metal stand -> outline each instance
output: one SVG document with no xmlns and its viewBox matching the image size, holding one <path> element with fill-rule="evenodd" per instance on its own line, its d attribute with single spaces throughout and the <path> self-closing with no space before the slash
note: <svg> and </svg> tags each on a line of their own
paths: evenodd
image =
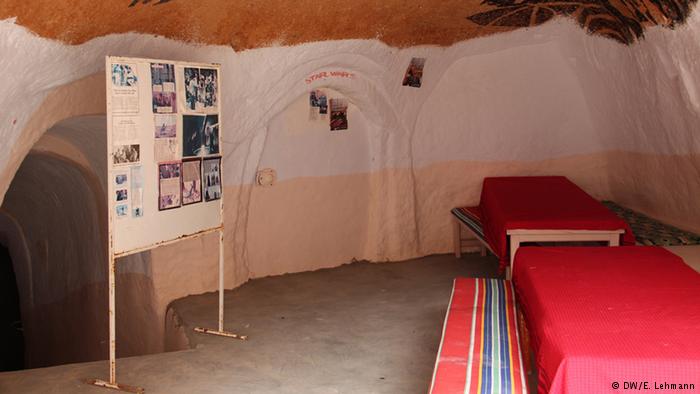
<svg viewBox="0 0 700 394">
<path fill-rule="evenodd" d="M 103 380 L 97 379 L 87 381 L 87 383 L 100 387 L 133 393 L 145 393 L 144 389 L 140 387 L 121 385 L 116 382 L 116 299 L 115 295 L 116 285 L 116 273 L 115 256 L 110 242 L 108 275 L 109 287 L 109 366 L 110 376 L 108 382 Z"/>
<path fill-rule="evenodd" d="M 223 227 L 220 231 L 219 254 L 219 303 L 218 326 L 217 330 L 200 327 L 195 327 L 194 331 L 199 333 L 208 334 L 243 340 L 247 339 L 247 335 L 239 335 L 234 333 L 228 332 L 224 330 L 224 238 Z"/>
<path fill-rule="evenodd" d="M 140 248 L 117 254 L 114 253 L 110 241 L 108 278 L 109 284 L 109 371 L 110 369 L 109 381 L 98 379 L 87 380 L 86 383 L 100 387 L 132 393 L 145 393 L 144 389 L 140 387 L 118 384 L 116 380 L 116 299 L 115 295 L 116 287 L 116 266 L 115 262 L 116 258 L 131 255 L 155 248 L 156 247 L 171 244 L 182 240 L 200 237 L 207 234 L 217 231 L 219 232 L 219 301 L 218 330 L 197 327 L 193 330 L 200 333 L 220 336 L 242 340 L 246 340 L 247 336 L 224 331 L 224 225 L 177 239 L 168 241 L 149 247 Z"/>
</svg>

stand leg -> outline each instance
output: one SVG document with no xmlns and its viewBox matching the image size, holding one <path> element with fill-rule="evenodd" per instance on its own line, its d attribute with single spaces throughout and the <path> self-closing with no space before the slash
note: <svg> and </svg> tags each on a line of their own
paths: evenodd
<svg viewBox="0 0 700 394">
<path fill-rule="evenodd" d="M 109 313 L 109 382 L 98 379 L 88 380 L 86 383 L 100 387 L 133 393 L 144 393 L 143 389 L 139 387 L 125 385 L 121 385 L 116 382 L 116 293 L 116 270 L 115 257 L 112 251 L 110 250 L 108 271 Z"/>
<path fill-rule="evenodd" d="M 215 335 L 242 340 L 247 340 L 247 335 L 239 335 L 234 333 L 228 332 L 224 330 L 224 231 L 222 226 L 219 232 L 219 288 L 218 325 L 218 329 L 216 330 L 199 327 L 195 327 L 193 331 L 200 333 Z"/>
</svg>

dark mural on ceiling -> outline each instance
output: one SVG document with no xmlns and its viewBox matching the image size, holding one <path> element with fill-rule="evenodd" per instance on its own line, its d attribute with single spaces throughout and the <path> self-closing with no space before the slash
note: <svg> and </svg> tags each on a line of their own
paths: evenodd
<svg viewBox="0 0 700 394">
<path fill-rule="evenodd" d="M 698 0 L 576 0 L 572 1 L 560 0 L 484 0 L 480 4 L 491 9 L 466 17 L 477 25 L 495 27 L 525 27 L 539 25 L 559 15 L 573 18 L 582 27 L 591 33 L 611 38 L 625 44 L 631 44 L 643 36 L 645 26 L 660 25 L 672 28 L 685 21 L 691 10 L 692 5 Z"/>
<path fill-rule="evenodd" d="M 157 5 L 169 2 L 170 0 L 159 0 L 155 1 L 151 0 L 132 0 L 130 4 L 129 3 L 129 7 L 133 7 L 137 5 L 138 4 L 147 4 L 152 3 L 155 5 Z"/>
</svg>

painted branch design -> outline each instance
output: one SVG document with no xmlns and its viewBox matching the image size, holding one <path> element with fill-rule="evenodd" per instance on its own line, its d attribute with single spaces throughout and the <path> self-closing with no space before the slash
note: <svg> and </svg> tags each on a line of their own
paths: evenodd
<svg viewBox="0 0 700 394">
<path fill-rule="evenodd" d="M 598 34 L 628 45 L 643 37 L 645 27 L 656 25 L 660 25 L 672 28 L 684 22 L 689 14 L 692 6 L 698 0 L 506 0 L 485 0 L 480 4 L 493 9 L 471 15 L 466 18 L 481 26 L 498 27 L 522 27 L 537 26 L 557 16 L 571 17 L 582 27 L 592 34 Z"/>
</svg>

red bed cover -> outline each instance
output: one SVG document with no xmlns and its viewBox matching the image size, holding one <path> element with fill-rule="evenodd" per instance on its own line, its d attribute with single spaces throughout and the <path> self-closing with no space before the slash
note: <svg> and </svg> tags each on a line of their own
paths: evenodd
<svg viewBox="0 0 700 394">
<path fill-rule="evenodd" d="M 598 393 L 640 391 L 647 392 L 700 392 L 700 276 L 675 255 L 661 248 L 651 247 L 593 247 L 589 248 L 563 247 L 547 248 L 527 247 L 518 249 L 513 279 L 519 304 L 526 317 L 539 372 L 538 392 L 543 393 Z"/>
<path fill-rule="evenodd" d="M 485 237 L 494 252 L 500 259 L 501 269 L 509 264 L 507 235 L 505 231 L 513 229 L 561 229 L 584 230 L 607 230 L 626 229 L 622 241 L 622 245 L 634 245 L 635 238 L 628 224 L 564 176 L 543 176 L 541 177 L 493 177 L 484 179 L 480 203 L 483 219 Z"/>
</svg>

